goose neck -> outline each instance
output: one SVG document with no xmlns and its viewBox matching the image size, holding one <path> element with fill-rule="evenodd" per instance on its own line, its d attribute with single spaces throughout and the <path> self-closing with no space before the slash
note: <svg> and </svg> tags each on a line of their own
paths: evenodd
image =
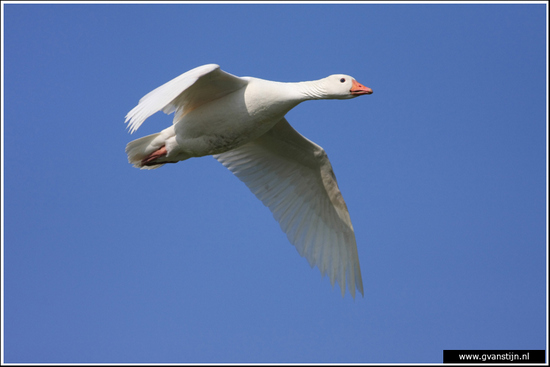
<svg viewBox="0 0 550 367">
<path fill-rule="evenodd" d="M 323 79 L 319 79 L 321 80 L 300 82 L 294 83 L 290 83 L 295 90 L 298 98 L 304 101 L 307 100 L 322 99 L 326 98 L 326 91 L 324 86 Z"/>
</svg>

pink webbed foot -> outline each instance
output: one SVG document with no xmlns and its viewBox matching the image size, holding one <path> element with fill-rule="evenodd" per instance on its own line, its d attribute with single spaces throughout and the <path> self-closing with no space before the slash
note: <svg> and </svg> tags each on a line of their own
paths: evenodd
<svg viewBox="0 0 550 367">
<path fill-rule="evenodd" d="M 147 166 L 157 164 L 159 163 L 152 162 L 155 160 L 162 157 L 167 155 L 167 151 L 165 145 L 154 152 L 152 153 L 141 161 L 142 166 Z"/>
</svg>

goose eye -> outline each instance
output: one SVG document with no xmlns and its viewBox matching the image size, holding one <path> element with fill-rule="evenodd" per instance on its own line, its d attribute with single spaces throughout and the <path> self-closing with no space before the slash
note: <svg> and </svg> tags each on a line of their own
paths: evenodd
<svg viewBox="0 0 550 367">
<path fill-rule="evenodd" d="M 347 80 L 345 78 L 341 78 L 340 81 L 342 83 L 343 83 Z"/>
</svg>

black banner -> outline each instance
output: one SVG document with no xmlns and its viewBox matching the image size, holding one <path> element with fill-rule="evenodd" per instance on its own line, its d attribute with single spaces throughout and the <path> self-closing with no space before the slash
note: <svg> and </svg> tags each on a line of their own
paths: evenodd
<svg viewBox="0 0 550 367">
<path fill-rule="evenodd" d="M 443 363 L 545 363 L 545 350 L 443 350 Z"/>
</svg>

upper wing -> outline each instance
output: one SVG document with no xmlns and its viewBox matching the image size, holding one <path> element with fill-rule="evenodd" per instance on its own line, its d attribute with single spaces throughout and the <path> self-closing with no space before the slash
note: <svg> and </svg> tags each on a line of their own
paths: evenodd
<svg viewBox="0 0 550 367">
<path fill-rule="evenodd" d="M 234 76 L 221 70 L 219 66 L 215 64 L 207 64 L 188 71 L 150 92 L 140 99 L 139 104 L 130 111 L 126 116 L 125 122 L 129 122 L 128 126 L 131 133 L 137 130 L 142 123 L 150 116 L 160 110 L 168 114 L 176 111 L 175 122 L 185 114 L 199 106 L 221 97 L 243 87 L 248 83 L 247 79 Z"/>
<path fill-rule="evenodd" d="M 301 135 L 283 118 L 270 131 L 253 141 L 233 150 L 213 156 L 235 174 L 271 211 L 290 241 L 297 249 L 301 256 L 306 257 L 312 267 L 317 264 L 323 276 L 328 272 L 332 286 L 336 278 L 344 296 L 346 279 L 351 294 L 355 298 L 355 287 L 363 294 L 363 288 L 356 243 L 354 232 L 346 205 L 339 189 L 330 163 L 325 152 L 322 148 Z"/>
</svg>

